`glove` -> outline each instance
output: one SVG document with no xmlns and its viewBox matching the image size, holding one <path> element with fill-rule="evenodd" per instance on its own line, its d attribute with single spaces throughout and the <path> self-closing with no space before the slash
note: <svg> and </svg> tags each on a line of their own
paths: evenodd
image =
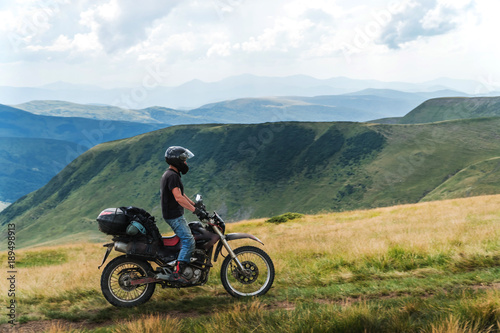
<svg viewBox="0 0 500 333">
<path fill-rule="evenodd" d="M 199 219 L 200 220 L 208 220 L 209 217 L 207 212 L 204 210 L 197 207 L 195 207 L 195 211 L 192 213 L 195 214 Z"/>
</svg>

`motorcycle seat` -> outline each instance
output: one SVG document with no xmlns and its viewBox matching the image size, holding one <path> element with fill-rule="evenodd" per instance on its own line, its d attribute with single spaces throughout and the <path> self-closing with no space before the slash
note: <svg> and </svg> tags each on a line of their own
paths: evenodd
<svg viewBox="0 0 500 333">
<path fill-rule="evenodd" d="M 174 236 L 162 236 L 162 238 L 164 246 L 174 246 L 178 244 L 180 240 L 180 238 L 176 235 L 172 235 Z"/>
</svg>

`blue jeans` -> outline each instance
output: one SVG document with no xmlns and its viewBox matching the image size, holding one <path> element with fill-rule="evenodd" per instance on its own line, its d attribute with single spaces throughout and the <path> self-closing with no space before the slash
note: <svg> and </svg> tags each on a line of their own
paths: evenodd
<svg viewBox="0 0 500 333">
<path fill-rule="evenodd" d="M 185 216 L 181 216 L 173 219 L 167 219 L 165 220 L 180 239 L 181 243 L 181 250 L 178 257 L 178 261 L 182 261 L 188 263 L 190 262 L 191 255 L 195 248 L 195 241 L 187 222 L 184 217 Z"/>
</svg>

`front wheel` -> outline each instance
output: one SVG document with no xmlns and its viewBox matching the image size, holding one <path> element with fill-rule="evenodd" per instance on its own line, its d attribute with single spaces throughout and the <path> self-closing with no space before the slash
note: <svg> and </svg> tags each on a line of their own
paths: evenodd
<svg viewBox="0 0 500 333">
<path fill-rule="evenodd" d="M 224 287 L 228 293 L 235 297 L 252 296 L 257 296 L 264 295 L 271 287 L 274 280 L 275 274 L 273 262 L 267 253 L 260 249 L 252 246 L 244 246 L 233 250 L 236 256 L 244 267 L 244 271 L 241 271 L 236 262 L 228 255 L 222 263 L 221 272 L 221 280 Z"/>
<path fill-rule="evenodd" d="M 105 268 L 101 277 L 101 289 L 104 296 L 108 302 L 117 307 L 133 307 L 144 303 L 150 299 L 155 289 L 155 283 L 139 285 L 130 285 L 130 280 L 147 277 L 148 272 L 152 271 L 151 265 L 145 261 L 129 258 L 125 256 L 121 256 L 112 260 Z"/>
</svg>

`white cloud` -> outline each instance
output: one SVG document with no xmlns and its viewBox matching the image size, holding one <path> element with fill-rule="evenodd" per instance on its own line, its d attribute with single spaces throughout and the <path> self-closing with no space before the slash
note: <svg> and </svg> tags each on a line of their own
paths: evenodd
<svg viewBox="0 0 500 333">
<path fill-rule="evenodd" d="M 18 21 L 18 19 L 9 12 L 7 11 L 0 11 L 0 31 L 5 32 L 10 32 L 15 29 Z"/>
<path fill-rule="evenodd" d="M 470 6 L 470 2 L 462 1 L 453 4 L 449 1 L 427 0 L 422 0 L 418 2 L 409 2 L 405 9 L 401 12 L 393 16 L 390 22 L 384 27 L 379 41 L 392 49 L 398 49 L 406 44 L 422 38 L 446 34 L 457 28 L 462 20 L 461 17 L 464 13 L 464 9 Z"/>
<path fill-rule="evenodd" d="M 229 75 L 247 72 L 262 75 L 306 74 L 324 77 L 341 75 L 385 80 L 429 76 L 439 77 L 454 72 L 450 69 L 455 67 L 455 76 L 465 75 L 470 77 L 481 68 L 494 68 L 500 51 L 494 39 L 500 21 L 496 17 L 500 5 L 490 0 L 307 0 L 211 0 L 157 1 L 109 0 L 98 2 L 86 0 L 49 0 L 58 4 L 46 9 L 42 5 L 46 0 L 6 4 L 0 12 L 0 30 L 4 37 L 0 41 L 0 63 L 38 64 L 51 68 L 41 78 L 33 78 L 33 66 L 15 66 L 29 80 L 63 80 L 71 70 L 80 74 L 68 77 L 90 83 L 94 79 L 120 85 L 142 79 L 141 68 L 148 64 L 160 64 L 170 69 L 169 86 L 195 78 L 213 81 Z M 1 66 L 0 84 L 8 84 L 7 77 L 14 77 L 16 73 L 5 73 L 7 66 Z M 425 68 L 415 69 L 408 59 L 428 64 Z"/>
<path fill-rule="evenodd" d="M 78 22 L 81 28 L 85 27 L 91 29 L 96 35 L 100 43 L 106 52 L 111 53 L 119 51 L 123 51 L 138 44 L 147 39 L 149 28 L 154 24 L 155 20 L 160 19 L 167 15 L 178 1 L 171 1 L 158 6 L 158 2 L 153 0 L 144 0 L 139 3 L 132 0 L 111 0 L 108 2 L 96 5 L 94 4 L 88 4 L 83 0 L 80 1 L 87 7 L 80 14 Z"/>
<path fill-rule="evenodd" d="M 224 42 L 222 43 L 217 43 L 212 45 L 208 50 L 206 55 L 210 58 L 211 56 L 216 55 L 224 57 L 227 57 L 231 55 L 231 52 L 233 48 L 230 43 L 231 42 Z M 239 46 L 235 46 L 234 49 L 238 49 Z"/>
<path fill-rule="evenodd" d="M 106 3 L 99 6 L 95 9 L 95 13 L 97 13 L 99 17 L 107 21 L 112 21 L 118 19 L 122 11 L 117 0 L 112 0 L 108 3 Z"/>
</svg>

